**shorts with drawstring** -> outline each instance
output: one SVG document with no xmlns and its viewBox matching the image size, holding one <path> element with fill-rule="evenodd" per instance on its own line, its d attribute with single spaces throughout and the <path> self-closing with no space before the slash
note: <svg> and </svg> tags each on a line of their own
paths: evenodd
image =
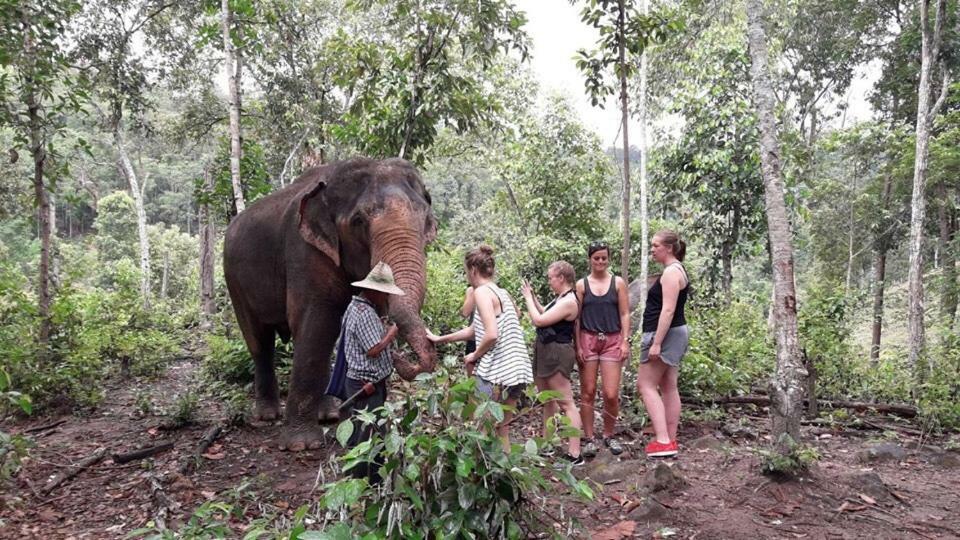
<svg viewBox="0 0 960 540">
<path fill-rule="evenodd" d="M 580 339 L 578 347 L 584 362 L 601 361 L 617 362 L 621 361 L 621 332 L 609 333 L 596 333 L 585 330 L 581 330 Z"/>
</svg>

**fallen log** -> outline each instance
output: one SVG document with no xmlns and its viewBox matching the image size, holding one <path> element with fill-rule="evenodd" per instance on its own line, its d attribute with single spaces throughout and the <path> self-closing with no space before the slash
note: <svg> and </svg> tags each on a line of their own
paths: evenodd
<svg viewBox="0 0 960 540">
<path fill-rule="evenodd" d="M 197 462 L 204 452 L 205 453 L 222 432 L 222 426 L 216 425 L 207 429 L 200 441 L 196 452 L 192 456 L 188 456 L 179 469 L 179 474 L 186 474 L 194 463 Z"/>
<path fill-rule="evenodd" d="M 25 429 L 23 433 L 35 433 L 45 431 L 56 427 L 66 423 L 67 419 L 63 419 L 47 424 L 33 427 Z"/>
<path fill-rule="evenodd" d="M 67 480 L 71 479 L 84 470 L 97 463 L 105 457 L 107 448 L 101 447 L 91 454 L 74 465 L 69 466 L 66 471 L 59 473 L 49 480 L 45 486 L 40 491 L 46 495 L 58 486 Z"/>
<path fill-rule="evenodd" d="M 846 408 L 861 411 L 874 411 L 887 414 L 891 414 L 906 418 L 915 418 L 918 413 L 916 407 L 907 405 L 861 402 L 841 400 L 818 400 L 818 406 L 829 408 Z M 716 404 L 720 405 L 741 404 L 751 404 L 761 406 L 769 406 L 771 402 L 769 396 L 755 395 L 732 396 L 709 399 L 682 398 L 686 403 L 706 405 Z"/>
<path fill-rule="evenodd" d="M 173 448 L 174 444 L 172 441 L 164 441 L 154 446 L 137 450 L 130 452 L 121 454 L 117 453 L 113 453 L 111 457 L 115 464 L 122 464 L 132 461 L 146 458 Z"/>
</svg>

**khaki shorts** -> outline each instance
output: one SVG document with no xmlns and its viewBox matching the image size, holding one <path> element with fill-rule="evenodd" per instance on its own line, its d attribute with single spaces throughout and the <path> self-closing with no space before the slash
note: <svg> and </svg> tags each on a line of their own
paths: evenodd
<svg viewBox="0 0 960 540">
<path fill-rule="evenodd" d="M 543 343 L 538 339 L 534 343 L 533 371 L 535 378 L 548 378 L 559 372 L 569 380 L 576 361 L 576 352 L 573 343 L 559 343 L 555 342 Z"/>
</svg>

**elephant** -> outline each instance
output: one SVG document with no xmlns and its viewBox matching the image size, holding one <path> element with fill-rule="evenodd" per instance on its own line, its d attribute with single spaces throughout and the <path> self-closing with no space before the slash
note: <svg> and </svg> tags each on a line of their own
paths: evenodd
<svg viewBox="0 0 960 540">
<path fill-rule="evenodd" d="M 400 334 L 419 358 L 416 364 L 395 352 L 392 360 L 399 375 L 407 380 L 435 368 L 436 352 L 420 316 L 426 286 L 425 248 L 436 236 L 437 224 L 432 212 L 431 199 L 417 170 L 405 159 L 376 160 L 361 158 L 310 168 L 291 184 L 255 202 L 233 219 L 225 233 L 223 268 L 227 286 L 239 327 L 254 362 L 255 419 L 274 420 L 280 417 L 279 393 L 274 365 L 276 335 L 284 341 L 294 340 L 293 362 L 280 447 L 294 451 L 319 447 L 323 436 L 318 419 L 337 419 L 332 400 L 323 394 L 329 380 L 331 352 L 340 331 L 341 318 L 352 296 L 351 282 L 361 280 L 381 259 L 392 267 L 397 284 L 406 294 L 391 300 L 388 316 L 399 326 Z"/>
</svg>

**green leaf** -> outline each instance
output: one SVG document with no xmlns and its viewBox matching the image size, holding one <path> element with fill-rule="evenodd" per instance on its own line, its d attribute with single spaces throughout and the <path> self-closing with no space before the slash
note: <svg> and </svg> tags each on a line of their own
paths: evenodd
<svg viewBox="0 0 960 540">
<path fill-rule="evenodd" d="M 341 480 L 331 486 L 329 490 L 323 495 L 323 504 L 329 510 L 337 510 L 343 507 L 352 505 L 357 502 L 365 489 L 367 485 L 366 479 L 352 479 L 347 479 Z"/>
<path fill-rule="evenodd" d="M 385 451 L 391 454 L 395 454 L 399 451 L 403 444 L 403 439 L 398 433 L 394 431 L 390 431 L 387 435 L 385 439 Z"/>
<path fill-rule="evenodd" d="M 353 422 L 349 420 L 344 420 L 337 426 L 336 437 L 342 447 L 346 448 L 348 442 L 354 431 L 354 426 Z"/>
<path fill-rule="evenodd" d="M 475 460 L 470 456 L 458 456 L 456 464 L 456 474 L 461 477 L 466 477 L 470 475 L 474 468 L 476 464 Z"/>
<path fill-rule="evenodd" d="M 457 491 L 458 495 L 458 501 L 462 509 L 467 510 L 472 507 L 476 499 L 476 487 L 472 484 L 460 484 Z"/>
<path fill-rule="evenodd" d="M 532 456 L 537 455 L 538 451 L 538 445 L 534 439 L 528 439 L 524 446 L 524 450 L 526 454 Z"/>
<path fill-rule="evenodd" d="M 298 536 L 298 540 L 353 540 L 355 536 L 349 525 L 342 522 L 321 531 L 305 531 Z"/>
</svg>

